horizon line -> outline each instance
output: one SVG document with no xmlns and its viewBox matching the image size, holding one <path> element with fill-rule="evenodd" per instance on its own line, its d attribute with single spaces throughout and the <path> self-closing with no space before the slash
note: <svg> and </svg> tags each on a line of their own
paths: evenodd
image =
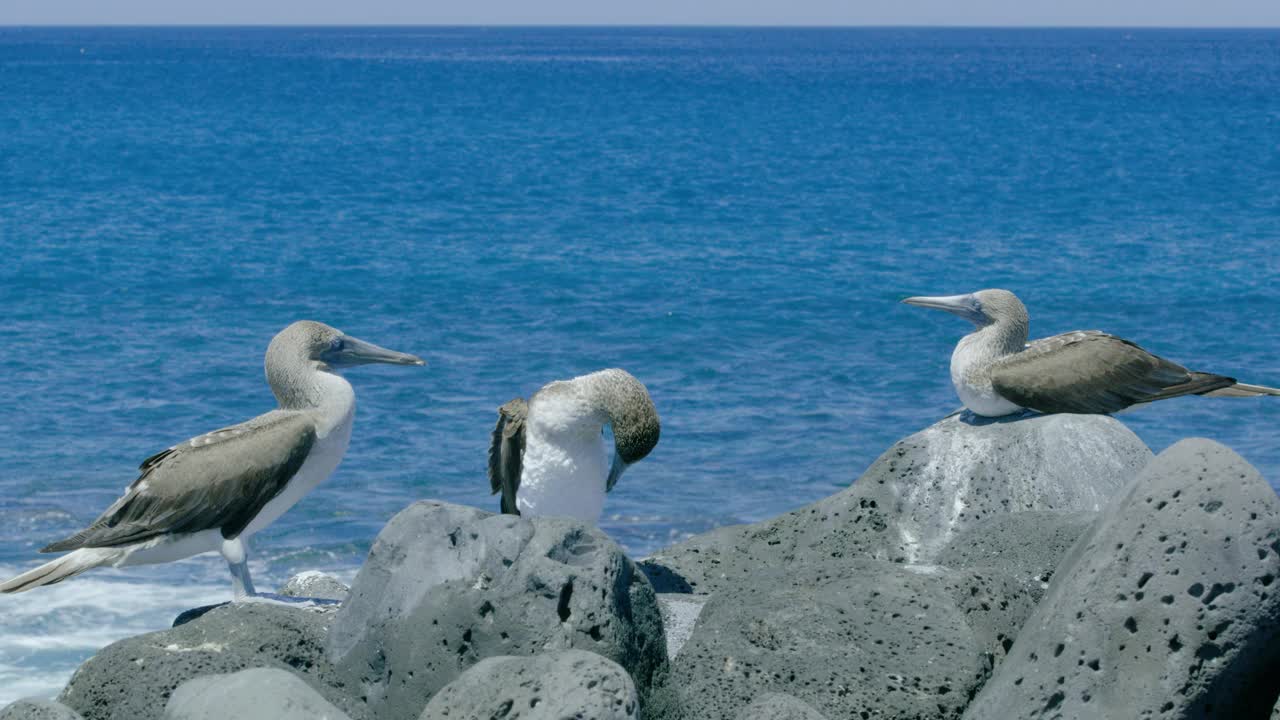
<svg viewBox="0 0 1280 720">
<path fill-rule="evenodd" d="M 802 30 L 1142 30 L 1271 31 L 1280 30 L 1280 25 L 1162 25 L 1020 24 L 998 25 L 966 24 L 814 24 L 720 23 L 504 23 L 368 23 L 360 22 L 278 23 L 171 23 L 167 22 L 119 23 L 0 23 L 0 29 L 46 28 L 51 29 L 284 29 L 364 28 L 395 29 L 431 28 L 436 29 L 474 29 L 485 28 L 518 29 L 775 29 Z"/>
</svg>

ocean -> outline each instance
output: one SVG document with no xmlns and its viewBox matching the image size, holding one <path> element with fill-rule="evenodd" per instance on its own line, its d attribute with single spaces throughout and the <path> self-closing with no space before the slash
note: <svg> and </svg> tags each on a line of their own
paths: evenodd
<svg viewBox="0 0 1280 720">
<path fill-rule="evenodd" d="M 432 498 L 496 509 L 485 476 L 487 444 L 499 404 L 551 381 L 617 365 L 645 381 L 664 420 L 661 444 L 609 495 L 603 527 L 636 557 L 713 526 L 764 519 L 843 489 L 892 443 L 958 408 L 947 367 L 964 320 L 899 304 L 902 297 L 1001 287 L 1017 291 L 1031 312 L 1033 337 L 1076 329 L 1106 329 L 1193 368 L 1280 385 L 1280 31 L 549 28 L 0 28 L 0 399 L 0 576 L 35 564 L 39 547 L 88 523 L 132 482 L 141 459 L 182 439 L 249 418 L 274 406 L 261 369 L 266 343 L 290 321 L 307 317 L 428 360 L 428 368 L 366 367 L 348 373 L 360 403 L 350 451 L 334 476 L 253 541 L 252 566 L 259 588 L 272 588 L 300 569 L 320 569 L 351 579 L 383 523 L 413 500 Z M 96 571 L 58 586 L 0 599 L 0 701 L 56 693 L 79 663 L 115 638 L 167 627 L 178 610 L 230 598 L 226 565 L 212 554 L 165 566 Z M 1179 398 L 1119 416 L 1157 452 L 1185 436 L 1207 436 L 1235 448 L 1274 484 L 1280 481 L 1280 401 Z"/>
</svg>

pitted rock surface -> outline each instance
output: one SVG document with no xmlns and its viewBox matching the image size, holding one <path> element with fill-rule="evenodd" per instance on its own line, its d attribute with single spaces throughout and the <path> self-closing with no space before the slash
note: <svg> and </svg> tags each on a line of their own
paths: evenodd
<svg viewBox="0 0 1280 720">
<path fill-rule="evenodd" d="M 661 618 L 652 587 L 616 544 L 600 531 L 566 519 L 496 515 L 472 508 L 433 502 L 418 502 L 398 514 L 379 535 L 333 625 L 328 641 L 329 656 L 376 717 L 394 720 L 417 718 L 432 695 L 484 658 L 506 655 L 528 655 L 573 648 L 595 652 L 620 664 L 632 675 L 643 697 L 654 675 L 665 670 L 667 659 Z"/>
<path fill-rule="evenodd" d="M 809 704 L 828 718 L 887 718 L 931 720 L 959 717 L 968 700 L 989 674 L 1001 617 L 1008 636 L 1032 606 L 1028 596 L 1019 609 L 981 608 L 985 593 L 995 590 L 991 580 L 932 566 L 909 566 L 869 560 L 848 560 L 829 568 L 804 567 L 758 573 L 755 582 L 721 590 L 710 597 L 686 645 L 673 664 L 668 682 L 655 696 L 655 704 L 645 710 L 646 717 L 729 720 L 763 692 L 784 692 Z M 1018 594 L 1017 583 L 1009 579 L 996 594 Z M 975 597 L 972 608 L 961 608 L 957 597 Z M 977 630 L 972 616 L 979 616 L 988 626 Z"/>
<path fill-rule="evenodd" d="M 1151 451 L 1123 424 L 1107 416 L 1059 414 L 990 419 L 964 414 L 950 417 L 891 446 L 850 488 L 823 500 L 759 524 L 721 528 L 655 553 L 642 565 L 661 590 L 706 593 L 750 581 L 757 568 L 847 558 L 863 558 L 932 565 L 957 535 L 1003 514 L 1042 511 L 1065 512 L 1098 511 L 1151 460 Z"/>
<path fill-rule="evenodd" d="M 1258 473 L 1234 452 L 1206 439 L 1182 440 L 1156 458 L 1065 558 L 1045 597 L 1023 627 L 1011 652 L 965 714 L 969 720 L 1036 718 L 1122 719 L 1143 718 L 1262 718 L 1271 710 L 1280 688 L 1276 673 L 1280 660 L 1280 499 Z"/>
<path fill-rule="evenodd" d="M 769 692 L 761 694 L 747 706 L 736 716 L 735 720 L 826 720 L 823 716 L 808 704 L 790 695 Z"/>
<path fill-rule="evenodd" d="M 348 716 L 329 702 L 304 681 L 292 673 L 280 669 L 256 668 L 233 673 L 191 679 L 179 686 L 169 699 L 164 715 L 164 720 L 282 720 L 349 720 Z"/>
<path fill-rule="evenodd" d="M 1037 600 L 1041 597 L 1057 567 L 1079 537 L 1085 533 L 1100 516 L 1098 512 L 1052 512 L 1040 511 L 996 515 L 956 535 L 938 557 L 938 563 L 951 568 L 995 568 L 1022 580 L 1035 594 Z"/>
<path fill-rule="evenodd" d="M 638 717 L 639 702 L 635 685 L 628 674 L 617 664 L 594 653 L 580 650 L 566 650 L 529 657 L 504 656 L 488 658 L 477 663 L 434 696 L 421 715 L 420 720 L 515 718 L 522 720 L 561 720 L 565 718 L 589 718 L 593 720 L 633 720 Z"/>
<path fill-rule="evenodd" d="M 0 720 L 82 720 L 82 716 L 60 703 L 34 698 L 24 698 L 10 704 L 0 710 Z"/>
<path fill-rule="evenodd" d="M 198 676 L 228 673 L 255 667 L 270 667 L 300 673 L 313 688 L 353 717 L 364 718 L 363 707 L 333 685 L 338 681 L 325 656 L 324 638 L 335 615 L 265 603 L 237 603 L 213 609 L 197 619 L 175 628 L 128 638 L 109 645 L 80 666 L 58 700 L 83 715 L 88 720 L 146 720 L 160 717 L 172 692 L 185 681 Z"/>
</svg>

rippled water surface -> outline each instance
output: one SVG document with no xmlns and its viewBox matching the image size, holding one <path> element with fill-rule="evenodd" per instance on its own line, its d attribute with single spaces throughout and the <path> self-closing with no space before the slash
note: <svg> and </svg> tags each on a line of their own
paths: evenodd
<svg viewBox="0 0 1280 720">
<path fill-rule="evenodd" d="M 763 519 L 846 487 L 888 445 L 958 407 L 946 368 L 964 321 L 898 304 L 901 297 L 1003 287 L 1017 291 L 1032 311 L 1034 336 L 1092 327 L 1120 334 L 1192 367 L 1280 385 L 1280 32 L 552 29 L 369 29 L 0 29 L 0 311 L 5 412 L 0 422 L 0 575 L 36 562 L 36 548 L 92 520 L 133 478 L 138 461 L 171 443 L 270 409 L 261 356 L 273 333 L 296 318 L 316 318 L 378 343 L 424 355 L 428 369 L 360 368 L 349 373 L 360 401 L 352 447 L 336 475 L 255 540 L 254 572 L 261 587 L 308 567 L 353 574 L 382 524 L 410 501 L 428 497 L 495 508 L 483 472 L 496 406 L 553 379 L 620 365 L 647 382 L 664 419 L 661 445 L 610 495 L 604 528 L 637 555 L 716 525 Z M 96 572 L 54 588 L 0 599 L 0 700 L 55 692 L 78 663 L 110 640 L 168 625 L 177 610 L 228 596 L 224 563 L 210 555 L 167 566 Z M 1156 451 L 1187 435 L 1205 435 L 1234 447 L 1274 482 L 1280 480 L 1279 402 L 1179 399 L 1121 416 Z"/>
</svg>

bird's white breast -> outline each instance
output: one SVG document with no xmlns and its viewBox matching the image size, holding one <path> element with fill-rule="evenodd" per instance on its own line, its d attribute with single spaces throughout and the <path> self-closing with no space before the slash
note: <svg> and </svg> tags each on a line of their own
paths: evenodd
<svg viewBox="0 0 1280 720">
<path fill-rule="evenodd" d="M 333 472 L 341 461 L 348 447 L 354 419 L 355 403 L 354 393 L 350 385 L 341 377 L 330 373 L 319 373 L 317 381 L 324 384 L 326 402 L 314 411 L 317 425 L 317 437 L 303 464 L 281 493 L 268 502 L 240 535 L 248 537 L 265 528 L 285 513 Z"/>
<path fill-rule="evenodd" d="M 517 509 L 525 516 L 567 516 L 595 525 L 598 521 L 604 505 L 610 456 L 602 434 L 604 419 L 591 412 L 576 395 L 567 393 L 550 398 L 537 397 L 530 408 L 521 478 L 516 500 Z"/>
<path fill-rule="evenodd" d="M 953 352 L 950 369 L 953 385 L 959 398 L 965 407 L 976 414 L 991 417 L 1003 416 L 1019 412 L 1022 408 L 999 395 L 992 386 L 990 371 L 991 363 L 998 359 L 982 341 L 977 332 L 962 338 Z"/>
</svg>

